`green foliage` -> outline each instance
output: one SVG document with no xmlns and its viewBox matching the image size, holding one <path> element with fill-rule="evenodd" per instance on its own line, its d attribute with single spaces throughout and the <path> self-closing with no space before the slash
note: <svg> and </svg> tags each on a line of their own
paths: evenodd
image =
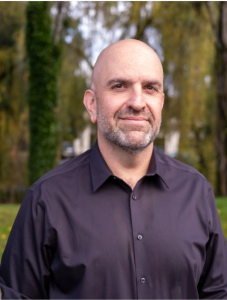
<svg viewBox="0 0 227 300">
<path fill-rule="evenodd" d="M 26 156 L 25 152 L 28 140 L 26 128 L 27 124 L 27 113 L 25 97 L 26 89 L 26 76 L 24 60 L 24 20 L 25 2 L 15 2 L 9 3 L 4 1 L 0 3 L 0 17 L 1 21 L 0 32 L 0 201 L 4 201 L 7 194 L 7 201 L 12 201 L 13 197 L 19 188 L 26 185 L 26 168 L 25 166 Z"/>
<path fill-rule="evenodd" d="M 15 46 L 17 41 L 16 38 L 16 34 L 21 26 L 21 21 L 22 17 L 21 12 L 21 8 L 23 8 L 23 3 L 22 5 L 15 2 L 12 2 L 10 7 L 8 3 L 0 3 L 0 16 L 1 20 L 0 33 L 0 42 L 1 48 L 11 48 Z M 14 13 L 17 12 L 17 14 Z"/>
<path fill-rule="evenodd" d="M 84 114 L 85 109 L 83 103 L 83 98 L 84 92 L 87 88 L 86 77 L 82 72 L 74 73 L 75 70 L 79 70 L 80 66 L 79 65 L 81 58 L 77 57 L 76 53 L 72 50 L 70 46 L 66 46 L 63 52 L 63 56 L 62 65 L 60 76 L 60 93 L 58 109 L 58 119 L 60 130 L 60 140 L 65 140 L 72 141 L 77 137 L 83 129 L 85 125 Z"/>
<path fill-rule="evenodd" d="M 29 2 L 27 9 L 27 16 L 26 39 L 27 50 L 29 66 L 29 90 L 28 94 L 29 112 L 30 141 L 28 165 L 29 169 L 29 180 L 30 184 L 34 183 L 37 179 L 54 166 L 56 154 L 57 131 L 55 113 L 55 109 L 57 105 L 57 80 L 59 68 L 60 49 L 54 44 L 51 29 L 51 20 L 49 14 L 49 2 L 37 1 L 39 2 Z"/>
<path fill-rule="evenodd" d="M 215 51 L 213 41 L 213 33 L 209 21 L 207 11 L 205 5 L 199 3 L 181 2 L 155 2 L 153 9 L 154 25 L 162 35 L 162 46 L 164 54 L 164 69 L 166 80 L 166 95 L 163 119 L 163 127 L 165 134 L 174 129 L 169 121 L 173 118 L 178 121 L 174 125 L 176 129 L 180 131 L 180 146 L 178 159 L 195 167 L 207 177 L 214 187 L 216 179 L 215 172 L 216 168 L 215 145 L 215 124 L 216 120 L 215 109 L 215 88 L 213 84 L 213 72 Z M 206 82 L 207 77 L 210 81 Z"/>
</svg>

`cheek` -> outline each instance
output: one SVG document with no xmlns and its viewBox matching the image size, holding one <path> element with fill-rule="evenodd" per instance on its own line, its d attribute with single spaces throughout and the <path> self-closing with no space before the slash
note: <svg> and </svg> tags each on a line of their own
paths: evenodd
<svg viewBox="0 0 227 300">
<path fill-rule="evenodd" d="M 99 113 L 103 116 L 108 119 L 113 119 L 120 108 L 115 105 L 112 105 L 115 103 L 111 103 L 111 101 L 110 99 L 108 103 L 107 100 L 105 104 L 104 103 L 100 105 L 99 109 Z"/>
<path fill-rule="evenodd" d="M 156 118 L 160 118 L 162 113 L 162 103 L 153 103 L 152 105 L 148 105 L 148 107 L 149 109 Z"/>
</svg>

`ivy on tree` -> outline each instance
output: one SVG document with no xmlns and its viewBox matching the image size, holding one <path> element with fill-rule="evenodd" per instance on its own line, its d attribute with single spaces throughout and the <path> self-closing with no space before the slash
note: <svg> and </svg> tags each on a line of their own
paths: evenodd
<svg viewBox="0 0 227 300">
<path fill-rule="evenodd" d="M 54 166 L 56 153 L 57 133 L 57 129 L 55 117 L 55 109 L 57 105 L 58 92 L 57 91 L 57 80 L 59 71 L 60 51 L 60 46 L 55 44 L 51 28 L 51 19 L 49 13 L 49 2 L 40 1 L 29 2 L 27 8 L 26 44 L 28 58 L 29 80 L 28 102 L 29 108 L 29 124 L 30 140 L 28 164 L 29 174 L 29 184 L 34 183 L 37 179 Z"/>
</svg>

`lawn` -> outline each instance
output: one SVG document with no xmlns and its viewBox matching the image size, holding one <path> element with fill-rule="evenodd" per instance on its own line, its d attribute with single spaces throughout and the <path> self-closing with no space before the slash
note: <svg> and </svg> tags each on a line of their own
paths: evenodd
<svg viewBox="0 0 227 300">
<path fill-rule="evenodd" d="M 6 244 L 8 236 L 17 213 L 20 206 L 17 204 L 1 204 L 0 207 L 0 259 L 1 257 Z"/>
<path fill-rule="evenodd" d="M 1 204 L 0 207 L 0 260 L 6 244 L 8 236 L 10 232 L 13 223 L 19 208 L 19 204 Z M 227 239 L 227 197 L 225 198 L 217 198 L 217 205 L 223 229 L 224 232 Z"/>
<path fill-rule="evenodd" d="M 226 237 L 227 239 L 227 197 L 223 198 L 218 198 L 216 199 L 218 210 L 222 225 L 222 227 Z"/>
</svg>

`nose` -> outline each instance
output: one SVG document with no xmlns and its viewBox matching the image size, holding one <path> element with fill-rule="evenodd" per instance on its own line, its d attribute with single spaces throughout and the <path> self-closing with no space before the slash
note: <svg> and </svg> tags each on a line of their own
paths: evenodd
<svg viewBox="0 0 227 300">
<path fill-rule="evenodd" d="M 144 96 L 142 92 L 142 88 L 140 87 L 132 87 L 130 94 L 128 98 L 127 105 L 132 108 L 136 111 L 140 111 L 144 109 L 145 107 L 145 105 Z"/>
</svg>

